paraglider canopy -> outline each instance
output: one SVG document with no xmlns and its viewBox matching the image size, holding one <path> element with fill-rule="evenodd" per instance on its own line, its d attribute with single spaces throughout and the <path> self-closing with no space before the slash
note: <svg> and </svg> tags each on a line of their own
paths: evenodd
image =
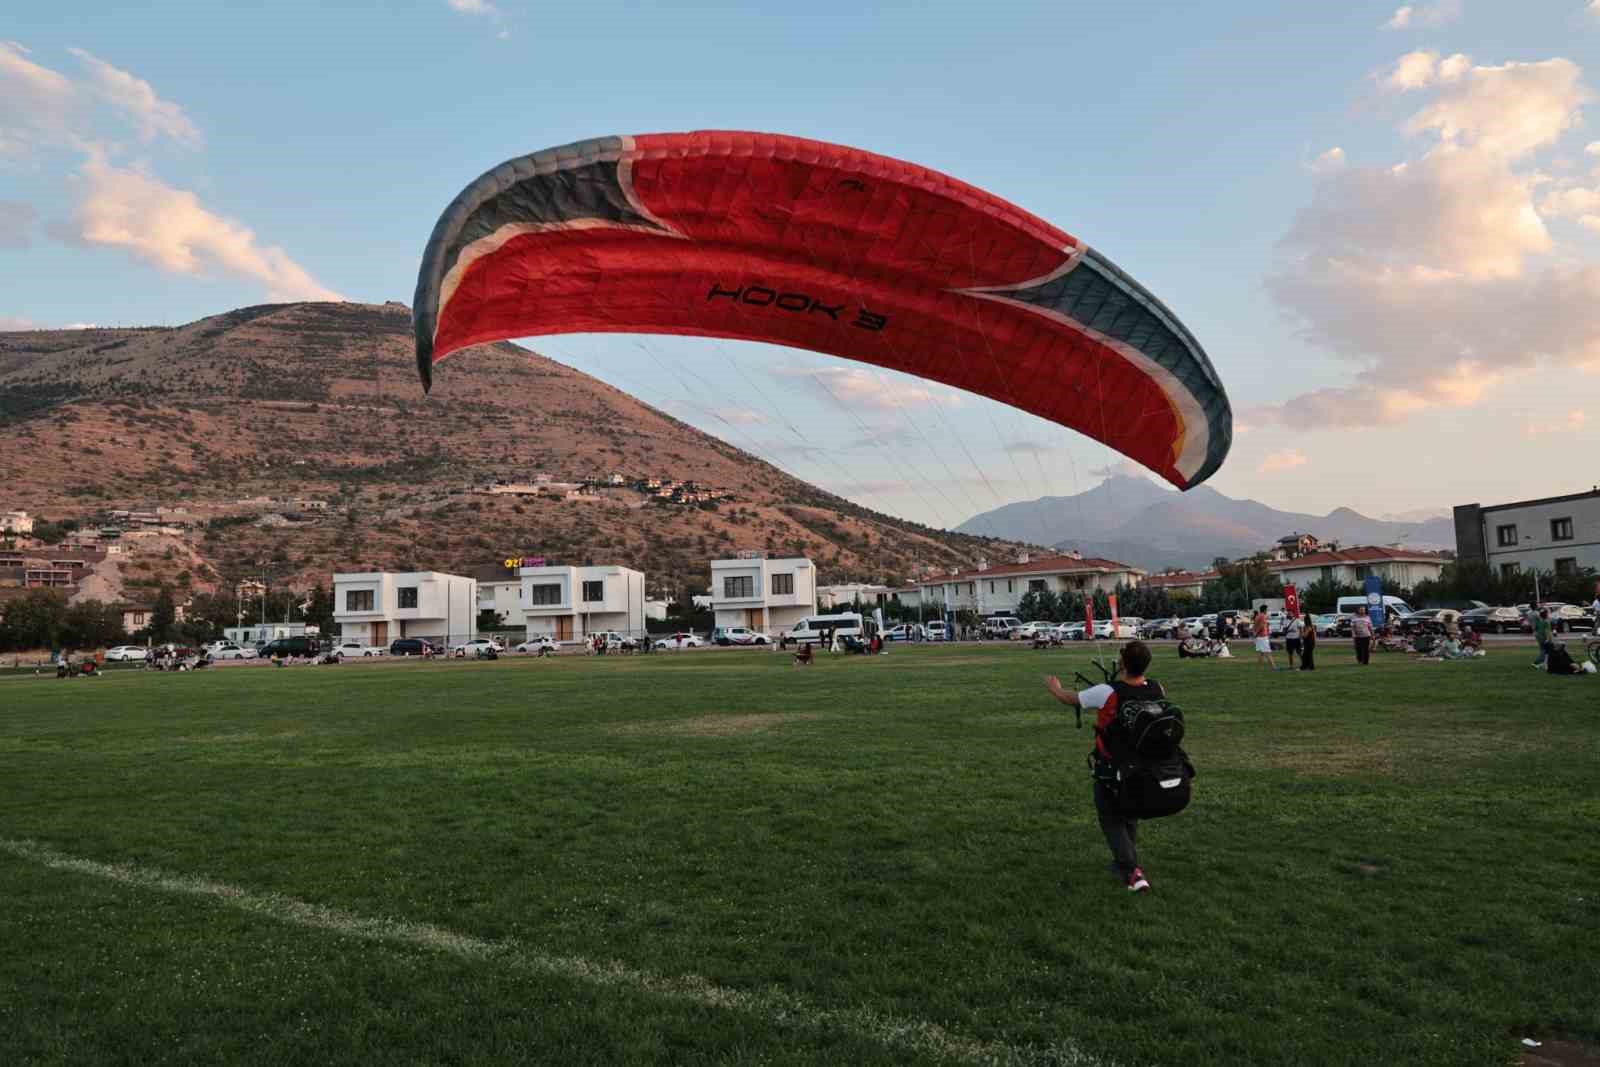
<svg viewBox="0 0 1600 1067">
<path fill-rule="evenodd" d="M 855 149 L 780 135 L 737 132 L 696 132 L 593 139 L 507 161 L 470 184 L 440 217 L 423 255 L 414 306 L 418 370 L 428 389 L 434 364 L 466 346 L 515 337 L 588 332 L 677 334 L 741 339 L 787 345 L 891 368 L 995 399 L 1096 438 L 1184 489 L 1201 482 L 1219 468 L 1231 444 L 1231 412 L 1226 394 L 1203 348 L 1171 312 L 1139 284 L 1081 241 L 996 196 L 926 168 Z"/>
</svg>

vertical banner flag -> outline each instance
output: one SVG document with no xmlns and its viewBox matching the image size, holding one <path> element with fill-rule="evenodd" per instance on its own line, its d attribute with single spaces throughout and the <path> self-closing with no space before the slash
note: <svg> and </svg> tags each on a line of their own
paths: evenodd
<svg viewBox="0 0 1600 1067">
<path fill-rule="evenodd" d="M 1284 589 L 1285 611 L 1290 618 L 1297 618 L 1301 614 L 1297 591 L 1293 584 L 1285 584 Z"/>
<path fill-rule="evenodd" d="M 1111 594 L 1108 598 L 1111 620 L 1111 630 L 1110 635 L 1113 640 L 1120 638 L 1120 630 L 1119 615 L 1116 596 Z"/>
<path fill-rule="evenodd" d="M 1365 590 L 1368 613 L 1374 629 L 1382 628 L 1386 621 L 1386 614 L 1382 597 L 1382 578 L 1377 576 L 1368 576 L 1365 580 Z"/>
<path fill-rule="evenodd" d="M 1086 629 L 1084 637 L 1085 640 L 1091 640 L 1095 638 L 1092 598 L 1085 598 L 1085 615 Z"/>
</svg>

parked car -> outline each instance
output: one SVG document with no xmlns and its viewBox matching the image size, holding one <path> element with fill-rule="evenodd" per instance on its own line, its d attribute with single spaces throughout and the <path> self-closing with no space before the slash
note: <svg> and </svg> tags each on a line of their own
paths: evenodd
<svg viewBox="0 0 1600 1067">
<path fill-rule="evenodd" d="M 259 656 L 254 646 L 242 646 L 232 642 L 215 642 L 206 647 L 206 652 L 215 660 L 255 659 Z"/>
<path fill-rule="evenodd" d="M 712 643 L 726 647 L 732 645 L 764 645 L 768 643 L 765 635 L 747 628 L 735 626 L 733 627 L 718 627 L 713 630 L 711 637 Z"/>
<path fill-rule="evenodd" d="M 1094 635 L 1096 639 L 1128 639 L 1137 637 L 1140 620 L 1136 618 L 1120 618 L 1114 634 L 1112 624 L 1110 619 L 1096 621 Z"/>
<path fill-rule="evenodd" d="M 495 642 L 487 638 L 475 638 L 462 643 L 450 649 L 451 654 L 459 658 L 484 658 L 492 655 L 498 655 L 500 649 Z"/>
<path fill-rule="evenodd" d="M 1559 602 L 1543 602 L 1537 606 L 1548 611 L 1550 621 L 1554 630 L 1559 633 L 1575 630 L 1593 631 L 1594 619 L 1582 608 L 1576 605 Z"/>
<path fill-rule="evenodd" d="M 682 647 L 703 647 L 704 641 L 692 632 L 678 632 L 654 641 L 654 647 L 658 649 L 672 649 Z"/>
<path fill-rule="evenodd" d="M 318 638 L 306 636 L 297 636 L 276 639 L 267 643 L 260 653 L 263 657 L 314 657 L 322 652 Z"/>
<path fill-rule="evenodd" d="M 1522 619 L 1521 614 L 1513 607 L 1480 607 L 1463 612 L 1460 620 L 1463 625 L 1470 625 L 1474 631 L 1481 633 L 1508 633 L 1520 631 Z"/>
<path fill-rule="evenodd" d="M 116 646 L 106 651 L 105 658 L 107 662 L 140 661 L 146 660 L 148 650 L 139 646 Z"/>
<path fill-rule="evenodd" d="M 948 626 L 943 620 L 936 620 L 925 625 L 929 641 L 945 641 L 951 639 L 951 634 Z"/>
<path fill-rule="evenodd" d="M 884 631 L 883 637 L 885 641 L 914 641 L 926 639 L 926 632 L 920 623 L 901 623 Z"/>
<path fill-rule="evenodd" d="M 537 653 L 546 649 L 554 651 L 558 644 L 549 634 L 542 634 L 512 646 L 512 651 L 520 653 Z"/>
<path fill-rule="evenodd" d="M 983 639 L 992 639 L 1007 640 L 1016 637 L 1015 631 L 1022 628 L 1023 624 L 1017 618 L 1010 616 L 994 616 L 984 620 L 980 634 Z"/>
<path fill-rule="evenodd" d="M 386 650 L 380 647 L 367 646 L 360 642 L 352 640 L 340 643 L 332 650 L 332 654 L 338 658 L 355 657 L 369 658 L 384 655 Z"/>
<path fill-rule="evenodd" d="M 1312 614 L 1312 622 L 1318 636 L 1325 637 L 1334 633 L 1338 617 L 1328 614 Z"/>
<path fill-rule="evenodd" d="M 1443 632 L 1448 609 L 1430 608 L 1420 610 L 1399 618 L 1396 624 L 1401 633 L 1411 636 L 1432 632 Z"/>
<path fill-rule="evenodd" d="M 420 638 L 401 638 L 392 642 L 389 648 L 389 655 L 394 656 L 420 656 L 426 654 L 438 654 L 439 648 L 428 641 Z"/>
<path fill-rule="evenodd" d="M 1008 632 L 1010 639 L 1022 641 L 1031 641 L 1042 635 L 1047 636 L 1050 631 L 1054 630 L 1056 624 L 1040 621 L 1033 621 L 1011 628 Z"/>
<path fill-rule="evenodd" d="M 1076 622 L 1064 623 L 1057 628 L 1062 640 L 1068 640 L 1081 641 L 1085 639 L 1086 622 L 1080 621 Z"/>
</svg>

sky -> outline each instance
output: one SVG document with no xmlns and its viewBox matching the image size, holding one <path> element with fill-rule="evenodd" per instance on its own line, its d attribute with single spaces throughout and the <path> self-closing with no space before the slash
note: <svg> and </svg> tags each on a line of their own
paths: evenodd
<svg viewBox="0 0 1600 1067">
<path fill-rule="evenodd" d="M 421 250 L 440 211 L 465 184 L 504 159 L 598 135 L 712 128 L 765 130 L 842 143 L 937 168 L 1012 201 L 1093 245 L 1159 295 L 1205 346 L 1232 400 L 1236 439 L 1213 487 L 1289 510 L 1400 515 L 1585 490 L 1596 481 L 1600 385 L 1600 0 L 1163 3 L 721 3 L 544 5 L 527 0 L 417 0 L 396 2 L 98 4 L 91 19 L 74 3 L 14 5 L 0 20 L 0 328 L 180 324 L 241 305 L 293 299 L 411 300 Z M 1009 501 L 1084 491 L 1126 463 L 1099 443 L 1000 404 L 834 357 L 740 342 L 661 337 L 558 336 L 529 345 L 867 506 L 944 527 Z"/>
</svg>

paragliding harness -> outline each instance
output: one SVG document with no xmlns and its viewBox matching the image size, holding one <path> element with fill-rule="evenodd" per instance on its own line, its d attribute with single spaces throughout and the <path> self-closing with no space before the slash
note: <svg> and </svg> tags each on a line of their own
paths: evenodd
<svg viewBox="0 0 1600 1067">
<path fill-rule="evenodd" d="M 1117 701 L 1113 719 L 1097 733 L 1112 758 L 1106 759 L 1097 748 L 1087 756 L 1092 777 L 1106 786 L 1120 815 L 1142 819 L 1174 815 L 1189 805 L 1196 770 L 1180 745 L 1184 735 L 1183 710 L 1166 698 L 1159 685 L 1131 686 L 1119 679 L 1120 666 L 1110 669 L 1095 661 L 1106 681 L 1116 691 Z M 1087 687 L 1093 684 L 1079 672 L 1075 677 Z M 1081 729 L 1081 706 L 1078 710 L 1078 725 Z"/>
</svg>

